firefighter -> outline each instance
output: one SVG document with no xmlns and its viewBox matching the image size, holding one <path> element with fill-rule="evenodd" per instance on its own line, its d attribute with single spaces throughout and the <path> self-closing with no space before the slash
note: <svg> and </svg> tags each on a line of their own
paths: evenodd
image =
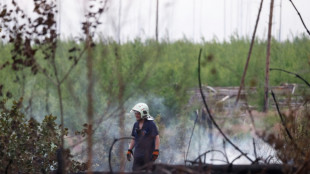
<svg viewBox="0 0 310 174">
<path fill-rule="evenodd" d="M 143 166 L 148 163 L 153 162 L 158 158 L 159 152 L 159 148 L 160 140 L 157 127 L 153 120 L 155 119 L 149 114 L 149 107 L 144 103 L 138 103 L 132 108 L 130 112 L 135 114 L 136 122 L 134 123 L 131 135 L 134 139 L 131 140 L 127 154 L 127 160 L 130 161 L 133 154 L 133 162 L 132 171 L 136 171 Z M 133 150 L 134 147 L 134 152 Z"/>
</svg>

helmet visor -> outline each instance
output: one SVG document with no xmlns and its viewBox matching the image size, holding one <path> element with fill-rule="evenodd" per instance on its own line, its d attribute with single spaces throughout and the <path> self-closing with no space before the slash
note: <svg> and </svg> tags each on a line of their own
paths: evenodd
<svg viewBox="0 0 310 174">
<path fill-rule="evenodd" d="M 142 114 L 140 112 L 135 110 L 131 110 L 130 112 L 134 114 Z"/>
</svg>

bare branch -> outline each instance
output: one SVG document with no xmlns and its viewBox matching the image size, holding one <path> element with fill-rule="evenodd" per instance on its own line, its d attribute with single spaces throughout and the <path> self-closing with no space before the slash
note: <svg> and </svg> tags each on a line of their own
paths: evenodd
<svg viewBox="0 0 310 174">
<path fill-rule="evenodd" d="M 113 173 L 111 162 L 112 154 L 112 150 L 115 143 L 120 140 L 130 139 L 134 139 L 131 137 L 121 137 L 123 138 L 114 139 L 114 140 L 110 148 L 109 153 L 109 163 L 110 173 Z"/>
<path fill-rule="evenodd" d="M 206 156 L 208 153 L 212 152 L 216 152 L 221 153 L 225 158 L 228 165 L 229 163 L 229 161 L 227 155 L 223 152 L 219 150 L 209 150 L 200 155 L 193 161 L 190 163 L 196 163 L 202 156 Z"/>
<path fill-rule="evenodd" d="M 46 77 L 56 86 L 57 86 L 57 81 L 54 80 L 48 73 L 48 72 L 37 63 L 36 62 L 36 66 L 38 67 L 38 71 L 39 69 L 44 75 Z"/>
<path fill-rule="evenodd" d="M 297 74 L 292 72 L 287 71 L 282 69 L 276 68 L 270 68 L 270 71 L 275 70 L 285 72 L 289 74 L 296 75 L 294 76 L 300 79 L 305 83 L 306 83 L 308 87 L 310 87 L 310 83 L 304 79 L 304 78 Z"/>
<path fill-rule="evenodd" d="M 234 159 L 231 163 L 232 165 L 233 163 L 233 162 L 237 160 L 243 156 L 245 154 L 240 154 L 239 156 Z M 254 163 L 254 162 L 253 161 L 253 163 Z"/>
<path fill-rule="evenodd" d="M 226 162 L 226 161 L 218 159 L 211 159 L 211 161 L 215 161 Z"/>
<path fill-rule="evenodd" d="M 223 139 L 223 143 L 224 155 L 226 159 L 226 162 L 229 164 L 230 163 L 228 157 L 227 156 L 226 147 L 226 143 Z"/>
<path fill-rule="evenodd" d="M 253 137 L 252 141 L 253 139 L 253 146 L 255 158 L 257 159 L 257 155 L 256 148 L 255 139 Z"/>
<path fill-rule="evenodd" d="M 297 151 L 300 152 L 301 155 L 305 156 L 305 155 L 302 150 L 298 147 L 293 138 L 287 127 L 282 115 L 279 109 L 277 101 L 274 94 L 272 90 L 271 89 L 271 93 L 276 105 L 277 110 L 281 120 L 282 124 L 285 129 L 286 132 L 293 144 Z"/>
<path fill-rule="evenodd" d="M 185 158 L 185 162 L 187 159 L 189 150 L 192 138 L 195 127 L 198 119 L 198 111 L 197 111 L 193 113 L 197 114 L 196 115 L 196 118 L 194 124 L 191 134 L 189 141 L 189 142 L 186 155 Z"/>
<path fill-rule="evenodd" d="M 246 63 L 244 69 L 243 74 L 240 85 L 238 92 L 237 99 L 236 97 L 235 105 L 237 105 L 240 95 L 242 89 L 244 85 L 244 81 L 246 74 L 247 70 L 251 55 L 254 43 L 256 32 L 258 25 L 259 20 L 262 7 L 263 3 L 263 0 L 261 0 L 261 1 L 257 17 L 256 22 L 252 36 L 252 38 L 248 54 Z"/>
<path fill-rule="evenodd" d="M 275 102 L 277 110 L 281 120 L 282 124 L 285 129 L 287 134 L 291 140 L 293 140 L 293 136 L 292 138 L 291 134 L 286 126 L 285 122 L 281 113 L 279 109 L 277 101 L 274 94 L 273 90 L 271 90 L 271 92 L 273 99 Z"/>
<path fill-rule="evenodd" d="M 74 62 L 69 69 L 62 79 L 61 79 L 59 83 L 62 84 L 67 78 L 75 66 L 77 64 Z M 80 52 L 80 54 L 76 61 L 76 62 L 80 62 L 79 61 L 83 56 L 83 55 L 87 48 L 87 46 L 82 50 L 84 51 Z"/>
<path fill-rule="evenodd" d="M 292 1 L 293 0 L 289 0 L 293 6 L 300 18 L 302 23 L 306 30 L 309 35 L 310 35 L 310 32 L 306 26 L 303 20 L 301 15 Z"/>
<path fill-rule="evenodd" d="M 212 122 L 215 126 L 225 139 L 228 142 L 238 151 L 246 157 L 249 161 L 253 162 L 254 161 L 250 158 L 233 143 L 232 142 L 224 133 L 218 125 L 214 119 L 210 111 L 206 102 L 204 94 L 202 90 L 201 80 L 200 73 L 200 61 L 202 49 L 200 49 L 198 60 L 198 78 L 200 91 L 203 102 L 206 109 L 209 115 Z"/>
<path fill-rule="evenodd" d="M 252 111 L 249 106 L 247 101 L 247 97 L 245 95 L 245 99 L 246 103 L 245 101 L 246 108 L 249 114 L 249 116 L 251 120 L 252 125 L 255 133 L 257 136 L 257 132 L 255 124 L 254 118 L 252 114 Z"/>
</svg>

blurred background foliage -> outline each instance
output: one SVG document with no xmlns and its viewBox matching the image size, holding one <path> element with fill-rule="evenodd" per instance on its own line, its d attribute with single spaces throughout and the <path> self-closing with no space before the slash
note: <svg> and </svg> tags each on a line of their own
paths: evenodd
<svg viewBox="0 0 310 174">
<path fill-rule="evenodd" d="M 203 48 L 202 63 L 202 83 L 214 87 L 239 86 L 250 41 L 246 39 L 238 39 L 233 36 L 229 42 L 219 43 L 215 41 L 195 44 L 186 40 L 170 43 L 164 42 L 160 43 L 150 40 L 143 42 L 138 39 L 133 42 L 120 45 L 112 41 L 104 40 L 97 42 L 93 52 L 95 81 L 95 113 L 102 114 L 105 107 L 115 105 L 120 86 L 117 77 L 119 72 L 122 76 L 124 85 L 125 97 L 129 109 L 133 101 L 141 99 L 150 101 L 155 98 L 162 99 L 164 105 L 167 109 L 151 105 L 150 108 L 157 107 L 152 111 L 155 115 L 164 111 L 169 113 L 169 119 L 174 119 L 173 115 L 177 115 L 188 102 L 187 91 L 197 87 L 197 60 L 199 48 Z M 29 69 L 25 68 L 21 71 L 15 71 L 8 65 L 1 68 L 0 80 L 2 84 L 2 98 L 7 98 L 11 101 L 24 97 L 25 112 L 41 121 L 43 115 L 50 114 L 59 115 L 58 106 L 57 92 L 51 81 L 41 74 L 32 75 Z M 306 79 L 310 79 L 310 50 L 310 41 L 306 36 L 297 37 L 292 41 L 276 42 L 276 40 L 272 40 L 272 46 L 270 67 L 284 69 L 298 74 Z M 62 87 L 65 112 L 65 126 L 76 130 L 81 122 L 85 121 L 86 94 L 86 60 L 82 59 L 77 64 Z M 246 79 L 246 87 L 252 87 L 263 88 L 265 71 L 265 53 L 266 45 L 265 41 L 256 40 Z M 56 61 L 59 75 L 63 75 L 73 62 L 68 58 L 78 53 L 67 52 L 72 47 L 82 47 L 82 43 L 78 44 L 73 41 L 59 41 L 56 56 Z M 270 76 L 270 85 L 275 86 L 284 83 L 300 83 L 299 79 L 278 71 L 271 71 Z M 12 63 L 10 51 L 13 45 L 2 43 L 0 45 L 1 65 L 7 62 Z M 49 67 L 39 51 L 35 54 L 41 66 Z M 121 58 L 118 64 L 116 60 L 115 50 Z M 258 92 L 258 96 L 263 95 Z"/>
<path fill-rule="evenodd" d="M 202 48 L 201 73 L 203 86 L 218 87 L 239 86 L 250 44 L 250 39 L 232 35 L 228 41 L 218 42 L 216 38 L 210 41 L 193 42 L 185 38 L 174 42 L 169 41 L 169 36 L 158 42 L 151 39 L 143 41 L 140 38 L 121 44 L 110 38 L 97 37 L 95 30 L 100 23 L 99 17 L 105 10 L 105 4 L 94 10 L 90 6 L 86 15 L 87 22 L 80 23 L 84 33 L 78 39 L 58 40 L 56 20 L 56 6 L 45 1 L 35 1 L 36 19 L 25 18 L 25 13 L 12 1 L 15 10 L 5 7 L 1 12 L 0 19 L 3 24 L 0 45 L 0 136 L 1 164 L 5 164 L 0 170 L 2 174 L 9 168 L 12 173 L 23 172 L 30 173 L 49 172 L 57 168 L 56 155 L 61 143 L 60 127 L 65 127 L 65 148 L 64 153 L 67 170 L 72 172 L 84 170 L 87 157 L 87 145 L 85 135 L 92 138 L 94 142 L 89 144 L 95 154 L 91 157 L 94 171 L 107 171 L 109 149 L 114 139 L 130 135 L 135 119 L 129 112 L 136 103 L 143 102 L 148 103 L 152 115 L 160 130 L 161 143 L 159 161 L 167 164 L 184 162 L 187 151 L 189 136 L 193 129 L 194 122 L 198 124 L 189 158 L 193 158 L 210 149 L 222 143 L 217 132 L 213 132 L 212 124 L 205 114 L 202 119 L 202 104 L 197 97 L 198 77 L 198 50 Z M 270 67 L 282 69 L 296 73 L 306 79 L 310 80 L 310 40 L 308 36 L 303 35 L 281 42 L 273 39 L 271 43 L 271 56 Z M 263 104 L 263 93 L 265 73 L 265 62 L 267 42 L 256 38 L 245 82 L 245 89 L 256 87 L 256 91 L 247 96 L 247 102 L 254 108 L 259 110 Z M 282 129 L 276 126 L 279 122 L 274 111 L 263 118 L 256 109 L 256 118 L 263 122 L 260 128 L 267 134 L 264 138 L 276 151 L 277 162 L 287 163 L 292 160 L 301 165 L 303 159 L 294 149 L 296 143 L 284 145 L 287 139 L 284 133 L 278 136 Z M 246 144 L 243 148 L 249 151 L 248 138 L 253 132 L 251 123 L 240 110 L 226 113 L 223 105 L 211 97 L 208 103 L 216 119 L 227 134 L 235 139 L 239 139 Z M 297 146 L 308 154 L 309 112 L 307 103 L 309 99 L 309 91 L 298 91 L 306 104 L 285 116 L 288 121 L 288 127 L 298 142 Z M 126 141 L 115 145 L 112 155 L 113 168 L 121 169 L 125 165 L 129 170 L 132 164 L 125 162 Z M 296 77 L 273 70 L 270 74 L 270 86 L 277 86 L 283 83 L 294 83 L 304 85 Z M 93 92 L 88 93 L 89 83 L 88 72 L 92 72 Z M 88 123 L 91 114 L 87 115 L 88 108 L 94 112 L 93 122 Z M 199 118 L 192 112 L 197 110 L 201 113 Z M 284 111 L 293 111 L 289 104 Z M 269 133 L 267 129 L 276 129 L 275 133 Z M 58 126 L 62 117 L 65 125 Z M 94 100 L 86 100 L 91 94 Z M 87 67 L 88 62 L 94 63 Z M 267 155 L 266 150 L 261 153 Z"/>
<path fill-rule="evenodd" d="M 176 145 L 172 145 L 168 137 L 162 135 L 162 144 L 164 148 L 184 149 L 186 145 L 186 132 L 190 131 L 192 126 L 189 121 L 194 122 L 195 116 L 191 112 L 198 107 L 189 103 L 190 91 L 198 87 L 197 62 L 199 48 L 203 50 L 201 63 L 202 69 L 201 75 L 203 84 L 214 87 L 239 86 L 250 42 L 249 38 L 241 38 L 233 35 L 229 41 L 221 42 L 214 41 L 199 43 L 193 43 L 185 39 L 174 42 L 165 41 L 159 42 L 152 40 L 142 41 L 138 39 L 121 45 L 112 40 L 104 39 L 97 41 L 92 49 L 94 76 L 94 118 L 95 122 L 94 145 L 95 156 L 94 162 L 95 170 L 107 169 L 107 152 L 114 138 L 120 136 L 119 129 L 125 129 L 125 135 L 129 136 L 135 118 L 129 114 L 131 107 L 138 102 L 147 102 L 150 108 L 151 115 L 159 117 L 156 120 L 165 134 L 177 138 Z M 26 67 L 19 71 L 11 69 L 12 62 L 11 53 L 13 46 L 9 43 L 0 42 L 0 63 L 1 99 L 7 99 L 6 106 L 10 107 L 15 100 L 24 99 L 21 109 L 27 119 L 34 118 L 40 122 L 44 120 L 46 115 L 60 116 L 57 89 L 50 79 L 41 73 L 33 74 L 30 69 Z M 73 151 L 74 156 L 85 161 L 85 144 L 82 137 L 77 138 L 72 132 L 83 129 L 86 122 L 87 94 L 86 55 L 83 55 L 80 61 L 74 63 L 74 58 L 80 54 L 84 46 L 84 42 L 77 42 L 73 40 L 59 41 L 55 57 L 58 73 L 62 78 L 72 64 L 76 64 L 61 87 L 63 97 L 64 117 L 64 126 L 68 128 L 70 133 L 66 137 L 66 147 L 73 149 L 79 146 L 78 150 Z M 270 67 L 283 69 L 297 73 L 306 79 L 310 79 L 310 39 L 305 36 L 298 36 L 294 40 L 279 42 L 272 39 L 272 46 Z M 258 93 L 252 94 L 247 101 L 258 108 L 262 105 L 264 80 L 265 72 L 266 41 L 256 39 L 245 82 L 246 89 L 250 87 L 258 87 Z M 270 73 L 270 85 L 275 86 L 284 83 L 296 83 L 300 84 L 300 80 L 290 75 L 275 71 Z M 35 55 L 38 62 L 53 77 L 53 71 L 41 52 L 37 51 Z M 118 127 L 120 101 L 124 103 L 125 115 L 125 128 Z M 162 157 L 162 162 L 169 162 L 181 157 L 172 155 L 167 158 Z M 118 156 L 114 155 L 112 160 L 117 164 Z M 59 117 L 55 121 L 59 124 Z M 69 51 L 73 48 L 78 51 Z M 179 154 L 184 155 L 184 151 Z"/>
</svg>

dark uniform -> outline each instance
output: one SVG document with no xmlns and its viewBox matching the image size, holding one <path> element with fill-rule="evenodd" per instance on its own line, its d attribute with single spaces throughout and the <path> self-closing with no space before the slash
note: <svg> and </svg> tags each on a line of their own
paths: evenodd
<svg viewBox="0 0 310 174">
<path fill-rule="evenodd" d="M 134 150 L 133 157 L 134 155 L 133 169 L 132 167 L 133 171 L 135 171 L 139 169 L 139 168 L 152 161 L 152 154 L 155 149 L 155 138 L 158 134 L 158 130 L 156 124 L 151 120 L 145 120 L 143 124 L 143 125 L 142 129 L 139 129 L 139 121 L 135 122 L 131 135 L 133 136 L 135 141 Z"/>
</svg>

